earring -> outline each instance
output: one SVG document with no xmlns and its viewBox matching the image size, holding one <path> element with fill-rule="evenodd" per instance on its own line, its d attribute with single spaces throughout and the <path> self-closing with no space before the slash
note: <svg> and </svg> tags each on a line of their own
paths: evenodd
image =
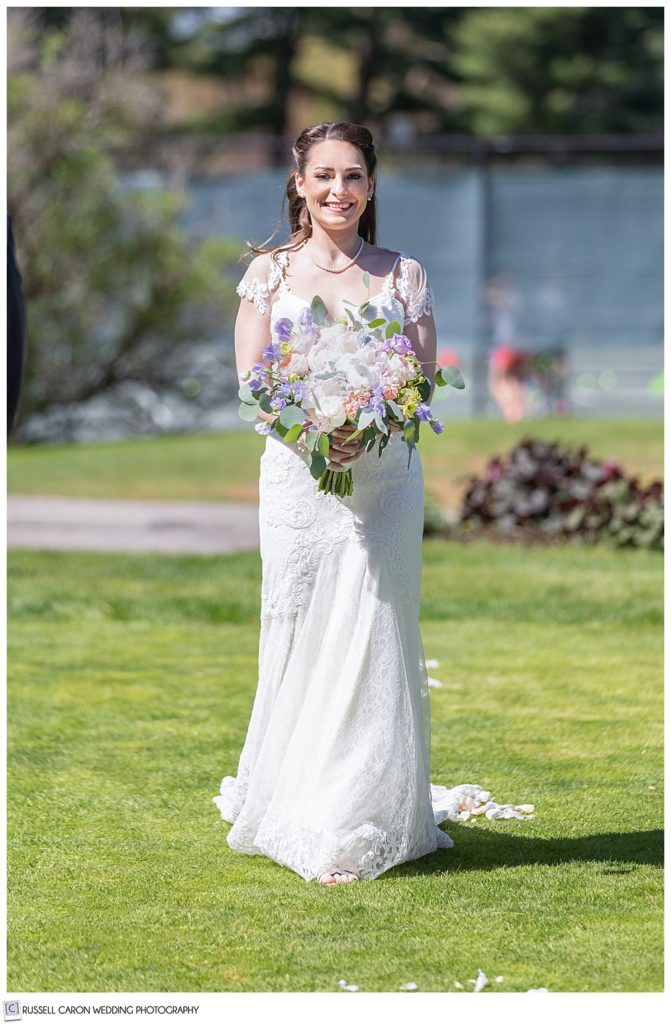
<svg viewBox="0 0 671 1024">
<path fill-rule="evenodd" d="M 369 196 L 368 197 L 368 202 L 370 202 L 372 200 L 373 196 L 371 195 Z"/>
</svg>

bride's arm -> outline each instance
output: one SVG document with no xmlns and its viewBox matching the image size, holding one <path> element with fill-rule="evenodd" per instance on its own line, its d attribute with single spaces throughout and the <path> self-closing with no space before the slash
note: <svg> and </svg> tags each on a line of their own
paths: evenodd
<svg viewBox="0 0 671 1024">
<path fill-rule="evenodd" d="M 432 312 L 422 315 L 416 322 L 405 325 L 403 332 L 410 342 L 414 352 L 421 363 L 423 372 L 429 382 L 431 389 L 426 403 L 430 403 L 435 387 L 435 377 L 437 365 L 437 336 L 434 318 Z"/>
<path fill-rule="evenodd" d="M 240 382 L 240 375 L 250 370 L 254 364 L 263 361 L 263 351 L 270 343 L 271 339 L 269 302 L 257 292 L 253 294 L 251 290 L 241 299 L 234 330 L 236 368 Z M 251 261 L 242 283 L 252 281 L 266 281 L 268 256 L 264 254 Z M 274 413 L 270 415 L 259 409 L 258 414 L 259 418 L 271 422 L 278 416 Z"/>
</svg>

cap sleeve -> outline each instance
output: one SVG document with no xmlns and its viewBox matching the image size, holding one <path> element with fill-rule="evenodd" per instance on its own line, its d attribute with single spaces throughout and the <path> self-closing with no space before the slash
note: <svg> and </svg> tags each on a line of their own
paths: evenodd
<svg viewBox="0 0 671 1024">
<path fill-rule="evenodd" d="M 276 259 L 272 259 L 272 254 L 264 253 L 256 257 L 249 265 L 243 277 L 236 288 L 237 294 L 253 303 L 262 314 L 270 314 L 270 298 L 281 278 L 286 259 L 286 252 L 280 252 Z"/>
<path fill-rule="evenodd" d="M 403 254 L 400 260 L 400 271 L 397 287 L 405 308 L 405 322 L 416 322 L 423 316 L 431 313 L 433 300 L 427 273 L 423 265 L 417 259 Z"/>
</svg>

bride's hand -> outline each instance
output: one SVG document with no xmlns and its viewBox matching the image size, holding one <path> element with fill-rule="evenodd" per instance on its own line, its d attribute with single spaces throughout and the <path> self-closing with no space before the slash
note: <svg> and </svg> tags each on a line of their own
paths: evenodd
<svg viewBox="0 0 671 1024">
<path fill-rule="evenodd" d="M 345 439 L 350 436 L 355 428 L 350 425 L 345 425 L 329 431 L 332 439 L 329 452 L 329 461 L 336 464 L 342 468 L 346 468 L 362 455 L 365 449 L 360 446 L 361 440 L 360 436 L 347 443 L 346 444 Z"/>
</svg>

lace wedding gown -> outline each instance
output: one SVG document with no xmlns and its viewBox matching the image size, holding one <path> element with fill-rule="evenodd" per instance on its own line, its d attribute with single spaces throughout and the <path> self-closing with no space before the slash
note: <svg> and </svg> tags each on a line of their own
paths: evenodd
<svg viewBox="0 0 671 1024">
<path fill-rule="evenodd" d="M 428 678 L 419 623 L 424 493 L 422 465 L 417 449 L 408 463 L 408 449 L 396 431 L 380 457 L 375 448 L 352 463 L 353 495 L 342 497 L 320 492 L 297 443 L 285 444 L 277 435 L 268 435 L 260 462 L 259 511 L 262 576 L 258 686 L 236 776 L 224 776 L 218 796 L 212 797 L 225 821 L 233 823 L 226 840 L 236 852 L 268 856 L 310 881 L 333 869 L 352 871 L 361 879 L 374 879 L 394 865 L 452 846 L 454 841 L 437 825 L 445 819 L 464 820 L 475 807 L 490 816 L 524 816 L 511 805 L 499 806 L 476 784 L 448 788 L 430 782 L 430 718 Z M 431 308 L 431 293 L 423 266 L 402 253 L 396 285 L 394 268 L 372 301 L 389 321 L 414 322 Z M 281 316 L 294 319 L 308 303 L 291 292 L 284 276 L 287 253 L 281 253 L 266 282 L 246 275 L 237 291 L 271 316 L 271 334 Z"/>
</svg>

